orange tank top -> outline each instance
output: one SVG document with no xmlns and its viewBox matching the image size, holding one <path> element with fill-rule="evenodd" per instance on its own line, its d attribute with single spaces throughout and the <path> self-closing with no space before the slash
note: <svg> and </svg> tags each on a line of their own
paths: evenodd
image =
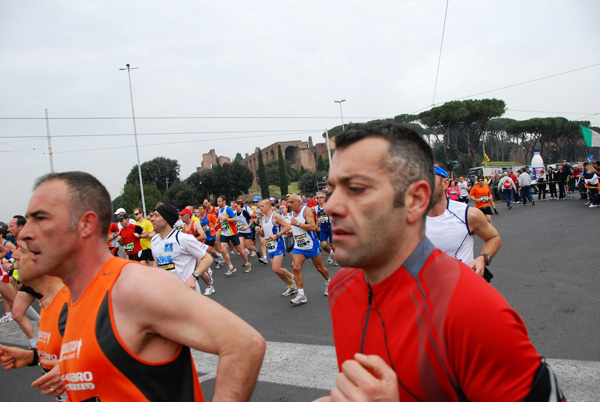
<svg viewBox="0 0 600 402">
<path fill-rule="evenodd" d="M 189 348 L 182 345 L 174 357 L 164 362 L 147 362 L 132 354 L 122 342 L 115 328 L 111 302 L 111 291 L 124 266 L 131 261 L 114 257 L 108 261 L 88 286 L 79 300 L 69 304 L 69 317 L 62 344 L 60 365 L 63 383 L 71 401 L 204 401 L 197 374 Z"/>
<path fill-rule="evenodd" d="M 186 229 L 185 223 L 184 226 L 182 228 L 183 233 L 190 234 L 194 236 L 195 237 L 197 237 L 199 234 L 194 227 L 194 221 L 192 221 L 189 229 Z"/>
<path fill-rule="evenodd" d="M 42 307 L 41 310 L 38 332 L 38 349 L 39 359 L 58 360 L 60 353 L 61 346 L 66 324 L 68 312 L 68 305 L 70 298 L 70 293 L 67 287 L 63 286 L 54 297 L 48 306 Z M 52 367 L 41 366 L 45 372 L 49 371 Z M 44 300 L 42 298 L 42 306 Z"/>
</svg>

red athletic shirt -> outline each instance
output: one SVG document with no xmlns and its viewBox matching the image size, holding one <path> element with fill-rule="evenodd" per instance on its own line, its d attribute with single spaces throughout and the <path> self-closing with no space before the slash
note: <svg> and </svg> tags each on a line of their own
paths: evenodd
<svg viewBox="0 0 600 402">
<path fill-rule="evenodd" d="M 199 233 L 194 227 L 194 222 L 196 221 L 191 221 L 191 223 L 189 229 L 186 230 L 186 226 L 184 223 L 184 226 L 182 228 L 183 233 L 190 234 L 195 237 L 196 237 L 200 234 Z"/>
<path fill-rule="evenodd" d="M 60 351 L 68 314 L 68 305 L 70 298 L 70 293 L 67 287 L 63 286 L 54 297 L 48 306 L 44 306 L 44 299 L 41 300 L 42 307 L 40 313 L 40 318 L 38 332 L 38 345 L 37 347 L 39 359 L 58 360 L 60 355 Z M 49 371 L 52 367 L 41 366 L 45 371 Z"/>
<path fill-rule="evenodd" d="M 124 265 L 132 262 L 115 257 L 107 262 L 85 290 L 80 299 L 69 305 L 69 316 L 62 344 L 60 368 L 64 385 L 71 402 L 92 400 L 111 401 L 204 401 L 194 364 L 189 348 L 182 345 L 176 355 L 167 361 L 159 362 L 147 362 L 132 353 L 124 344 L 115 328 L 111 302 L 111 291 Z"/>
<path fill-rule="evenodd" d="M 429 241 L 424 239 L 406 262 L 389 277 L 379 284 L 371 286 L 373 294 L 363 353 L 380 355 L 391 367 L 389 356 L 400 381 L 409 391 L 399 385 L 400 401 L 458 401 L 457 391 L 464 393 L 468 401 L 523 401 L 531 389 L 535 372 L 541 364 L 541 358 L 529 340 L 526 328 L 518 314 L 510 307 L 502 295 L 464 264 L 435 249 Z M 362 270 L 345 268 L 338 271 L 332 280 L 329 289 L 329 299 L 338 364 L 341 370 L 342 363 L 361 351 L 361 343 L 369 306 L 369 290 Z"/>
<path fill-rule="evenodd" d="M 137 253 L 142 250 L 141 244 L 139 239 L 135 235 L 135 229 L 136 225 L 130 223 L 127 227 L 123 227 L 120 232 L 120 234 L 123 239 L 124 244 L 123 248 L 128 255 L 133 255 Z"/>
</svg>

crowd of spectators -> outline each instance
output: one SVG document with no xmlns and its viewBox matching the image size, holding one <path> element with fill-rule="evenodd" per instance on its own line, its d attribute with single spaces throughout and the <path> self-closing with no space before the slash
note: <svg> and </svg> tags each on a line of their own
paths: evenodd
<svg viewBox="0 0 600 402">
<path fill-rule="evenodd" d="M 484 176 L 485 183 L 490 187 L 494 200 L 504 200 L 510 210 L 512 203 L 522 204 L 531 201 L 535 205 L 533 194 L 537 194 L 537 201 L 554 200 L 562 200 L 568 197 L 578 197 L 586 201 L 586 205 L 592 208 L 600 207 L 600 198 L 598 194 L 598 186 L 600 175 L 600 161 L 586 162 L 571 165 L 564 160 L 561 164 L 548 165 L 546 169 L 533 180 L 526 168 L 515 172 L 511 170 L 493 175 Z M 471 179 L 460 177 L 467 183 L 469 191 L 475 184 Z M 453 197 L 456 190 L 449 187 L 447 195 L 449 199 Z"/>
</svg>

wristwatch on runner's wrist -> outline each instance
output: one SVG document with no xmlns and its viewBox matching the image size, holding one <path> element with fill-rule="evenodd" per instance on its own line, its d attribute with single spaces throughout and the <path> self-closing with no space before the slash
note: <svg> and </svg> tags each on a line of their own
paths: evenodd
<svg viewBox="0 0 600 402">
<path fill-rule="evenodd" d="M 482 254 L 479 256 L 483 256 L 485 261 L 485 265 L 488 266 L 491 264 L 493 257 L 489 254 Z"/>
<path fill-rule="evenodd" d="M 198 273 L 194 272 L 193 271 L 192 276 L 197 280 L 198 280 L 200 276 Z"/>
</svg>

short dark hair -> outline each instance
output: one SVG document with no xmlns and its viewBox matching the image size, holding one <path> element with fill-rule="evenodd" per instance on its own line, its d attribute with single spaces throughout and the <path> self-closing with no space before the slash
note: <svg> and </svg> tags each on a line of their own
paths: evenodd
<svg viewBox="0 0 600 402">
<path fill-rule="evenodd" d="M 12 217 L 15 219 L 16 219 L 16 225 L 19 226 L 24 226 L 27 222 L 27 218 L 21 215 L 16 215 Z"/>
<path fill-rule="evenodd" d="M 435 183 L 433 163 L 433 151 L 420 134 L 410 128 L 390 122 L 369 122 L 371 123 L 353 124 L 347 125 L 347 130 L 335 136 L 336 150 L 342 150 L 359 141 L 367 138 L 378 137 L 385 139 L 390 143 L 389 152 L 390 157 L 381 161 L 382 167 L 392 173 L 392 182 L 395 192 L 394 207 L 404 207 L 404 193 L 409 186 L 419 180 L 425 180 L 431 188 L 430 206 L 433 196 Z"/>
<path fill-rule="evenodd" d="M 99 180 L 89 173 L 78 171 L 69 171 L 71 172 L 51 173 L 38 178 L 34 186 L 34 190 L 38 188 L 43 183 L 54 180 L 61 180 L 65 182 L 69 189 L 69 196 L 71 216 L 70 229 L 75 230 L 78 221 L 86 212 L 91 211 L 98 215 L 99 236 L 105 238 L 110 226 L 112 218 L 112 205 L 110 196 L 104 185 Z"/>
</svg>

